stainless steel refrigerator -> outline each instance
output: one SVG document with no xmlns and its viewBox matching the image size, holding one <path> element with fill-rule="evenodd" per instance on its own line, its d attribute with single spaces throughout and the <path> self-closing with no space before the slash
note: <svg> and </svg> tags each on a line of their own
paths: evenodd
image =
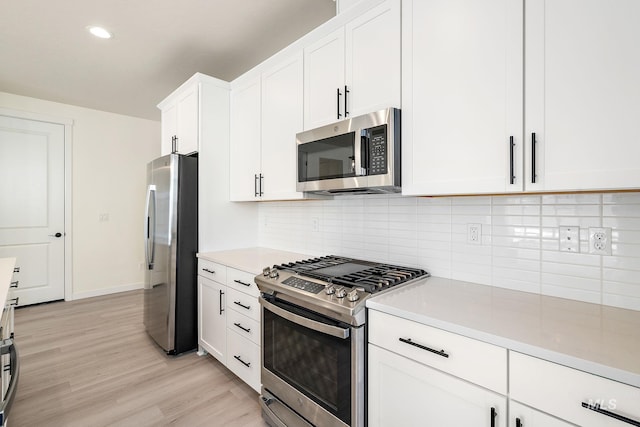
<svg viewBox="0 0 640 427">
<path fill-rule="evenodd" d="M 163 350 L 169 354 L 178 354 L 197 348 L 197 289 L 196 285 L 197 263 L 196 259 L 198 211 L 197 203 L 198 187 L 197 177 L 198 161 L 197 157 L 171 154 L 156 159 L 147 165 L 147 184 L 145 231 L 145 245 L 146 267 L 144 298 L 144 324 L 147 332 Z"/>
</svg>

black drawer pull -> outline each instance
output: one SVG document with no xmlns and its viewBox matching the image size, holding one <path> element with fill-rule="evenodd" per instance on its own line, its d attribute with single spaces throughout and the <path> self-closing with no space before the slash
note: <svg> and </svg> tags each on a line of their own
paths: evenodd
<svg viewBox="0 0 640 427">
<path fill-rule="evenodd" d="M 536 134 L 532 132 L 531 141 L 531 151 L 532 149 L 531 157 L 532 155 L 531 164 L 532 170 L 531 181 L 532 183 L 536 183 L 536 147 L 537 142 L 536 139 Z"/>
<path fill-rule="evenodd" d="M 11 288 L 18 288 L 19 282 L 20 281 L 13 281 L 15 282 L 11 282 L 10 287 Z"/>
<path fill-rule="evenodd" d="M 224 292 L 221 290 L 219 290 L 219 315 L 222 315 L 224 311 L 224 307 L 222 299 L 223 299 Z"/>
<path fill-rule="evenodd" d="M 249 310 L 252 308 L 249 306 L 244 305 L 239 301 L 234 301 L 234 305 L 235 304 L 245 309 Z"/>
<path fill-rule="evenodd" d="M 15 273 L 19 273 L 20 271 L 20 267 L 15 267 L 13 271 Z"/>
<path fill-rule="evenodd" d="M 246 367 L 250 367 L 251 362 L 246 362 L 242 360 L 240 356 L 236 355 L 232 356 L 241 363 L 245 365 Z"/>
<path fill-rule="evenodd" d="M 521 421 L 520 418 L 516 418 L 516 427 L 524 427 L 524 426 Z"/>
<path fill-rule="evenodd" d="M 450 356 L 443 350 L 439 350 L 439 351 L 428 347 L 414 342 L 409 338 L 399 338 L 399 341 L 419 348 L 433 353 L 443 357 L 447 358 Z"/>
<path fill-rule="evenodd" d="M 607 410 L 606 409 L 602 409 L 600 404 L 591 405 L 591 404 L 585 402 L 581 402 L 582 407 L 593 411 L 610 417 L 629 424 L 635 426 L 640 427 L 640 421 L 634 420 L 626 417 Z"/>
<path fill-rule="evenodd" d="M 15 298 L 10 299 L 7 301 L 14 301 L 8 305 L 14 306 L 18 306 L 19 302 L 19 297 L 17 297 Z"/>
<path fill-rule="evenodd" d="M 495 427 L 495 422 L 497 415 L 497 413 L 495 407 L 491 407 L 490 414 L 491 419 L 490 422 L 491 427 Z"/>
<path fill-rule="evenodd" d="M 249 287 L 252 285 L 239 280 L 235 280 L 233 281 L 239 284 L 241 284 L 245 286 Z"/>
<path fill-rule="evenodd" d="M 251 329 L 250 328 L 246 328 L 244 327 L 239 323 L 234 323 L 235 326 L 239 328 L 248 333 L 250 333 Z"/>
<path fill-rule="evenodd" d="M 206 272 L 211 274 L 215 274 L 215 271 L 213 270 L 211 270 L 207 268 L 203 268 L 202 270 Z"/>
</svg>

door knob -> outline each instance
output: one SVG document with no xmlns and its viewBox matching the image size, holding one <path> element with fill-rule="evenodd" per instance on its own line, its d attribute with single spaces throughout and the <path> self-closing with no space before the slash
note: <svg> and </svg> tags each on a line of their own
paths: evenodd
<svg viewBox="0 0 640 427">
<path fill-rule="evenodd" d="M 58 232 L 56 233 L 48 236 L 53 237 L 54 237 L 58 238 L 62 236 L 62 233 Z"/>
</svg>

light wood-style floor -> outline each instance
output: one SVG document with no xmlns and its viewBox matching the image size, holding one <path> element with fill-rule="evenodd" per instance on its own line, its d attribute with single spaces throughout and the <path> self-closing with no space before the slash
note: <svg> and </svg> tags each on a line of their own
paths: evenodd
<svg viewBox="0 0 640 427">
<path fill-rule="evenodd" d="M 115 426 L 266 426 L 261 417 L 257 393 L 210 356 L 200 357 L 194 352 L 175 357 L 165 355 L 147 335 L 142 324 L 143 291 L 132 291 L 124 293 L 69 302 L 59 302 L 17 309 L 15 317 L 15 332 L 21 360 L 21 370 L 17 396 L 8 422 L 11 427 L 36 426 L 76 426 L 80 427 Z"/>
</svg>

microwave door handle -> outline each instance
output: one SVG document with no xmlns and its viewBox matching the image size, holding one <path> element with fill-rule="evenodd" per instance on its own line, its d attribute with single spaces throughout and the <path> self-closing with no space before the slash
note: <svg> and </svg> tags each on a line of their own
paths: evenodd
<svg viewBox="0 0 640 427">
<path fill-rule="evenodd" d="M 360 153 L 361 157 L 360 159 L 361 175 L 367 175 L 370 165 L 370 138 L 368 133 L 366 130 L 362 130 L 360 140 Z"/>
</svg>

